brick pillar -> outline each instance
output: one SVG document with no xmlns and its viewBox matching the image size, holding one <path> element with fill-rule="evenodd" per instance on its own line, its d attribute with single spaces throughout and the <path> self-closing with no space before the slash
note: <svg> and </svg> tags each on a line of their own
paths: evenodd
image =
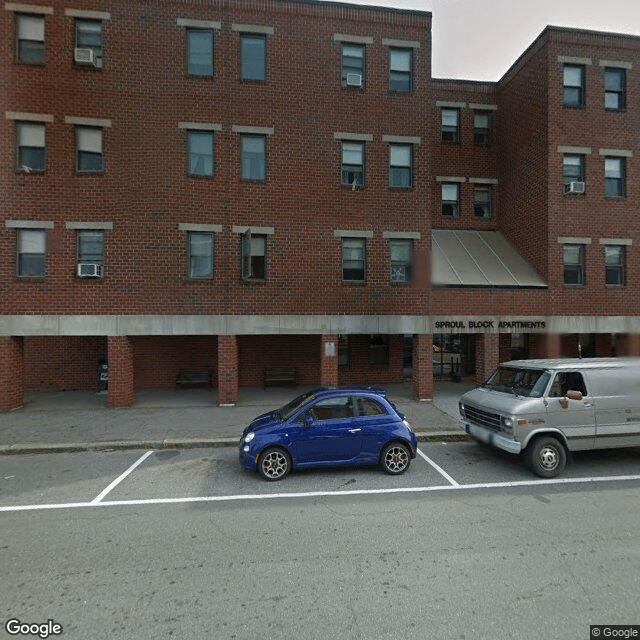
<svg viewBox="0 0 640 640">
<path fill-rule="evenodd" d="M 24 400 L 25 377 L 23 347 L 24 341 L 23 337 L 2 336 L 0 340 L 0 411 L 9 411 L 23 406 Z"/>
<path fill-rule="evenodd" d="M 134 379 L 133 350 L 130 338 L 126 336 L 108 336 L 108 387 L 107 404 L 112 407 L 123 407 L 132 405 L 134 401 Z"/>
<path fill-rule="evenodd" d="M 508 361 L 512 359 L 512 338 L 511 334 L 499 334 L 499 362 L 503 362 Z"/>
<path fill-rule="evenodd" d="M 616 336 L 616 354 L 619 356 L 640 356 L 640 334 L 620 334 Z"/>
<path fill-rule="evenodd" d="M 218 404 L 221 406 L 234 406 L 238 400 L 238 354 L 237 337 L 234 335 L 220 335 L 218 338 Z"/>
<path fill-rule="evenodd" d="M 413 341 L 412 368 L 412 386 L 415 397 L 419 400 L 433 400 L 434 392 L 433 369 L 433 338 L 431 334 L 413 334 Z"/>
<path fill-rule="evenodd" d="M 490 333 L 484 334 L 476 334 L 475 346 L 476 366 L 476 371 L 475 382 L 480 383 L 484 382 L 499 364 L 499 342 L 500 344 L 499 334 Z"/>
<path fill-rule="evenodd" d="M 321 340 L 320 368 L 321 376 L 320 384 L 325 387 L 334 388 L 339 386 L 338 363 L 338 336 L 330 334 L 328 335 L 322 335 Z"/>
</svg>

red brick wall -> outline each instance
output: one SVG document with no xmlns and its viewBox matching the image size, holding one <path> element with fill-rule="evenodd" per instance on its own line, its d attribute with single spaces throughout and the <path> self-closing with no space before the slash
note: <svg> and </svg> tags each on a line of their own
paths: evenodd
<svg viewBox="0 0 640 640">
<path fill-rule="evenodd" d="M 107 360 L 107 339 L 103 337 L 75 337 L 29 336 L 24 339 L 24 366 L 28 390 L 98 390 L 98 364 L 101 359 Z"/>
<path fill-rule="evenodd" d="M 40 66 L 13 64 L 13 11 L 0 12 L 4 84 L 11 89 L 3 103 L 6 110 L 54 115 L 54 121 L 46 125 L 46 173 L 20 176 L 14 172 L 14 121 L 0 120 L 0 188 L 5 196 L 6 218 L 54 221 L 48 233 L 47 278 L 27 281 L 15 279 L 15 231 L 0 224 L 0 270 L 4 313 L 97 314 L 167 313 L 175 314 L 326 313 L 421 313 L 426 306 L 424 286 L 390 286 L 388 271 L 388 242 L 381 237 L 384 231 L 418 231 L 422 214 L 429 206 L 430 141 L 426 116 L 430 91 L 430 14 L 316 3 L 258 1 L 230 3 L 213 0 L 209 3 L 163 1 L 161 5 L 113 0 L 100 3 L 99 10 L 111 12 L 111 19 L 104 22 L 104 55 L 102 71 L 75 67 L 72 62 L 74 40 L 73 19 L 64 15 L 67 2 L 50 0 L 55 12 L 46 17 L 46 65 Z M 113 221 L 113 229 L 105 231 L 105 275 L 102 281 L 75 277 L 75 231 L 64 228 L 67 221 Z M 188 78 L 185 71 L 185 28 L 176 26 L 177 17 L 222 21 L 215 35 L 214 78 Z M 112 126 L 104 131 L 105 170 L 101 175 L 77 175 L 74 170 L 74 130 L 64 116 L 110 119 Z M 223 225 L 215 240 L 215 274 L 212 281 L 187 282 L 184 232 L 176 227 L 181 222 Z M 212 180 L 185 176 L 185 139 L 179 121 L 222 124 L 215 137 L 216 172 Z M 267 37 L 267 82 L 240 82 L 238 75 L 239 34 L 231 29 L 231 23 L 269 25 L 276 31 Z M 270 226 L 276 230 L 267 243 L 267 282 L 249 283 L 240 281 L 239 236 L 231 230 L 236 225 Z M 243 182 L 239 176 L 239 138 L 231 125 L 274 127 L 267 141 L 267 182 Z M 375 44 L 367 46 L 367 77 L 364 91 L 340 88 L 340 43 L 332 41 L 334 33 L 372 36 Z M 335 132 L 368 133 L 374 135 L 366 150 L 366 188 L 355 191 L 340 186 L 340 141 L 333 138 Z M 332 231 L 344 228 L 375 232 L 368 245 L 366 286 L 342 284 L 340 242 Z M 415 146 L 415 187 L 408 191 L 388 190 L 388 146 L 382 135 L 420 136 L 424 143 Z M 382 44 L 382 37 L 417 41 L 414 92 L 396 95 L 388 93 L 388 47 Z M 415 245 L 417 255 L 428 255 L 428 233 Z M 81 0 L 73 8 L 97 9 L 95 3 Z"/>
<path fill-rule="evenodd" d="M 320 355 L 321 343 L 320 336 L 314 335 L 299 335 L 297 336 L 238 336 L 240 377 L 239 381 L 240 387 L 253 386 L 263 387 L 264 382 L 264 369 L 269 368 L 297 368 L 298 384 L 305 386 L 320 385 Z"/>
<path fill-rule="evenodd" d="M 135 389 L 156 388 L 174 388 L 176 384 L 176 378 L 181 370 L 212 370 L 212 386 L 217 386 L 218 364 L 218 336 L 137 336 L 131 338 L 134 352 Z"/>
<path fill-rule="evenodd" d="M 404 352 L 403 337 L 395 335 L 389 336 L 389 358 L 387 364 L 369 364 L 369 335 L 350 335 L 349 340 L 350 365 L 346 367 L 340 367 L 338 372 L 340 385 L 354 384 L 359 385 L 380 385 L 403 382 L 403 356 Z"/>
<path fill-rule="evenodd" d="M 23 355 L 23 338 L 13 337 L 0 337 L 0 411 L 7 411 L 23 406 L 24 387 L 25 373 Z"/>
</svg>

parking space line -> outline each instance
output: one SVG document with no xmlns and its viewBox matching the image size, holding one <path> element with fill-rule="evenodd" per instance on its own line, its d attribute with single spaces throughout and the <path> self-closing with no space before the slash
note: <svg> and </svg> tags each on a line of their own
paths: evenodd
<svg viewBox="0 0 640 640">
<path fill-rule="evenodd" d="M 361 495 L 402 494 L 435 493 L 445 491 L 460 491 L 471 490 L 565 485 L 595 483 L 605 483 L 629 481 L 640 481 L 640 475 L 626 475 L 624 476 L 609 476 L 573 478 L 537 479 L 519 481 L 429 486 L 332 491 L 288 492 L 268 494 L 245 494 L 172 498 L 159 498 L 73 503 L 67 503 L 32 505 L 0 506 L 0 512 L 11 512 L 66 509 L 72 508 L 131 506 L 148 505 L 226 502 L 283 499 L 350 496 Z"/>
<path fill-rule="evenodd" d="M 460 486 L 457 482 L 438 465 L 427 456 L 419 449 L 417 451 L 420 456 L 446 479 L 449 483 L 455 487 Z"/>
<path fill-rule="evenodd" d="M 146 453 L 110 484 L 97 496 L 92 500 L 90 504 L 97 504 L 101 502 L 105 496 L 109 493 L 123 480 L 131 473 L 155 451 L 151 450 L 146 452 Z"/>
</svg>

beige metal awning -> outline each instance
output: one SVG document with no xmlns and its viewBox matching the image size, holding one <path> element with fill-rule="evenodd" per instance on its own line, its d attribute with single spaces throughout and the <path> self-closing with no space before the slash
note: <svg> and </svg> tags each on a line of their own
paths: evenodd
<svg viewBox="0 0 640 640">
<path fill-rule="evenodd" d="M 483 287 L 546 287 L 547 285 L 537 272 L 499 231 L 451 230 L 433 229 L 432 234 L 432 286 Z"/>
</svg>

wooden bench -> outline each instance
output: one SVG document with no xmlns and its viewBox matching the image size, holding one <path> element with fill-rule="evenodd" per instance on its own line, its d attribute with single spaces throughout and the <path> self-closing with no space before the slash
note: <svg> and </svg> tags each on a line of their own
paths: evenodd
<svg viewBox="0 0 640 640">
<path fill-rule="evenodd" d="M 264 374 L 264 384 L 265 388 L 271 384 L 287 384 L 293 386 L 297 385 L 297 370 L 294 368 L 266 368 Z"/>
<path fill-rule="evenodd" d="M 213 378 L 213 371 L 209 369 L 207 370 L 183 370 L 179 371 L 176 380 L 177 385 L 183 386 L 192 385 L 211 385 Z"/>
</svg>

